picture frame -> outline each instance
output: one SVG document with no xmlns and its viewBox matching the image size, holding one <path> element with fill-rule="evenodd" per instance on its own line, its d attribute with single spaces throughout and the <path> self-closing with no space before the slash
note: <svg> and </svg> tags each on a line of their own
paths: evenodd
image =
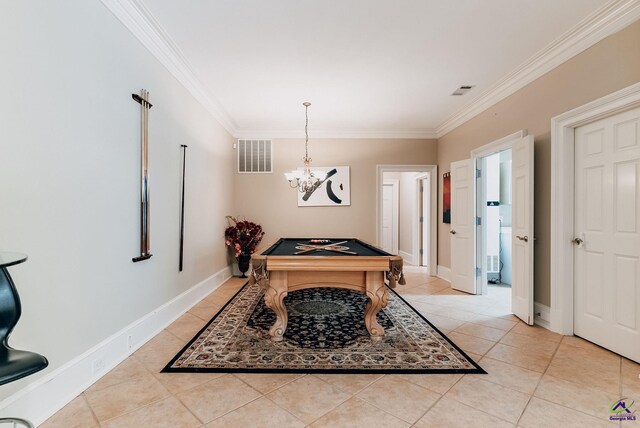
<svg viewBox="0 0 640 428">
<path fill-rule="evenodd" d="M 447 224 L 451 224 L 451 179 L 450 172 L 448 172 L 443 174 L 443 223 Z"/>
<path fill-rule="evenodd" d="M 336 166 L 334 167 L 320 167 L 314 168 L 327 172 L 327 176 L 317 188 L 310 192 L 302 193 L 298 191 L 298 207 L 338 206 L 350 206 L 350 166 Z"/>
</svg>

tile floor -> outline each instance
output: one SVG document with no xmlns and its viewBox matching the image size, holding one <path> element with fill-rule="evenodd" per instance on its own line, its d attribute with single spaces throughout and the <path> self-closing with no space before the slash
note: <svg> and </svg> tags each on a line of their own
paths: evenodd
<svg viewBox="0 0 640 428">
<path fill-rule="evenodd" d="M 640 401 L 640 366 L 577 337 L 564 337 L 539 327 L 529 327 L 509 314 L 508 289 L 491 288 L 488 296 L 472 296 L 452 290 L 447 282 L 428 276 L 419 268 L 407 267 L 407 285 L 397 287 L 400 294 L 425 315 L 487 371 L 488 375 L 309 375 L 287 374 L 164 374 L 158 372 L 221 307 L 244 282 L 235 277 L 211 294 L 43 424 L 43 428 L 138 427 L 252 427 L 446 427 L 573 427 L 640 426 L 640 422 L 609 423 L 609 406 L 622 396 Z"/>
</svg>

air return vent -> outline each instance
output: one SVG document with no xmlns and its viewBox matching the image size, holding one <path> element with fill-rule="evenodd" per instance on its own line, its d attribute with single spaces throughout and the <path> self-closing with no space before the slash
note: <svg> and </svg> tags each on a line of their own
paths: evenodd
<svg viewBox="0 0 640 428">
<path fill-rule="evenodd" d="M 460 96 L 465 94 L 471 90 L 474 86 L 472 85 L 465 85 L 461 86 L 452 93 L 451 95 L 456 96 Z"/>
<path fill-rule="evenodd" d="M 272 140 L 250 140 L 238 139 L 238 173 L 272 173 Z"/>
</svg>

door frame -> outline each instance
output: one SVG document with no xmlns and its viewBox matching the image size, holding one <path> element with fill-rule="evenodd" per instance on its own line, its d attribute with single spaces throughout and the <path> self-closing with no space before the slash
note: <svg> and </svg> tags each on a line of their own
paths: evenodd
<svg viewBox="0 0 640 428">
<path fill-rule="evenodd" d="M 418 219 L 418 228 L 420 235 L 419 244 L 423 249 L 423 253 L 419 255 L 419 266 L 429 266 L 430 249 L 425 247 L 425 242 L 431 242 L 429 222 L 431 218 L 430 208 L 431 204 L 430 198 L 431 194 L 431 188 L 430 184 L 433 179 L 430 174 L 425 174 L 418 177 L 419 201 L 419 210 L 418 217 L 422 213 L 423 220 Z M 428 182 L 428 186 L 423 185 L 425 180 Z"/>
<path fill-rule="evenodd" d="M 514 142 L 518 141 L 528 135 L 528 131 L 523 129 L 487 144 L 471 151 L 471 155 L 472 163 L 476 169 L 483 169 L 484 165 L 483 161 L 486 157 L 504 150 L 512 149 Z M 476 286 L 477 294 L 487 294 L 487 269 L 486 262 L 487 258 L 485 242 L 486 240 L 486 228 L 482 227 L 482 220 L 479 226 L 476 221 L 474 228 L 474 258 L 476 263 L 476 267 L 479 267 L 481 275 L 476 277 Z M 474 188 L 474 207 L 475 217 L 486 218 L 486 204 L 481 205 L 481 201 L 485 199 L 485 183 L 484 178 L 481 173 L 481 176 L 476 178 Z"/>
<path fill-rule="evenodd" d="M 550 285 L 551 291 L 550 330 L 565 335 L 573 335 L 574 311 L 574 246 L 571 241 L 574 237 L 574 221 L 575 217 L 574 206 L 575 176 L 574 164 L 575 150 L 575 142 L 574 138 L 575 128 L 640 106 L 640 82 L 628 87 L 551 118 L 551 246 Z"/>
<path fill-rule="evenodd" d="M 412 227 L 412 235 L 413 241 L 412 250 L 414 266 L 423 266 L 423 255 L 419 253 L 421 248 L 423 249 L 423 253 L 429 254 L 429 249 L 423 247 L 423 226 L 420 220 L 423 202 L 423 194 L 420 190 L 422 186 L 422 180 L 430 178 L 430 172 L 425 172 L 415 177 L 414 209 Z M 431 217 L 428 215 L 424 215 L 423 213 L 422 217 Z M 427 262 L 427 267 L 430 265 Z"/>
<path fill-rule="evenodd" d="M 428 274 L 435 277 L 437 272 L 437 183 L 438 165 L 376 165 L 376 245 L 380 245 L 382 233 L 382 194 L 383 172 L 422 172 L 429 173 L 431 178 L 430 183 L 430 209 L 429 234 L 430 238 L 429 247 L 429 259 Z"/>
<path fill-rule="evenodd" d="M 392 252 L 398 253 L 399 249 L 399 194 L 400 180 L 396 179 L 384 179 L 383 182 L 383 186 L 388 185 L 392 185 L 392 197 L 393 201 L 392 214 L 393 231 L 392 240 Z M 382 244 L 380 241 L 380 246 L 382 249 Z M 382 216 L 381 221 L 382 223 Z"/>
</svg>

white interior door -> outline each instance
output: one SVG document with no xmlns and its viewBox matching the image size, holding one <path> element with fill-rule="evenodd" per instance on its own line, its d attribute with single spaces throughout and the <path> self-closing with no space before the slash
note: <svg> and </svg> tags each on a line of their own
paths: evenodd
<svg viewBox="0 0 640 428">
<path fill-rule="evenodd" d="M 512 150 L 512 283 L 512 313 L 530 325 L 534 324 L 534 283 L 533 279 L 534 265 L 534 149 L 533 136 L 525 136 L 521 140 L 514 142 Z"/>
<path fill-rule="evenodd" d="M 421 266 L 428 266 L 430 245 L 429 226 L 431 224 L 430 217 L 430 187 L 429 178 L 423 178 L 420 183 L 422 191 L 421 192 L 422 199 L 421 203 L 422 205 L 421 212 L 422 210 L 421 223 L 421 238 L 422 242 L 421 247 L 422 253 L 421 262 Z"/>
<path fill-rule="evenodd" d="M 398 254 L 399 216 L 399 180 L 385 180 L 383 184 L 383 199 L 382 222 L 382 249 L 394 255 Z"/>
<path fill-rule="evenodd" d="M 640 109 L 635 109 L 575 129 L 575 196 L 574 309 L 574 333 L 635 361 L 640 361 Z"/>
<path fill-rule="evenodd" d="M 473 206 L 475 169 L 470 159 L 451 163 L 451 227 L 450 231 L 451 241 L 451 284 L 452 288 L 472 294 L 476 294 L 473 232 L 474 214 Z"/>
</svg>

